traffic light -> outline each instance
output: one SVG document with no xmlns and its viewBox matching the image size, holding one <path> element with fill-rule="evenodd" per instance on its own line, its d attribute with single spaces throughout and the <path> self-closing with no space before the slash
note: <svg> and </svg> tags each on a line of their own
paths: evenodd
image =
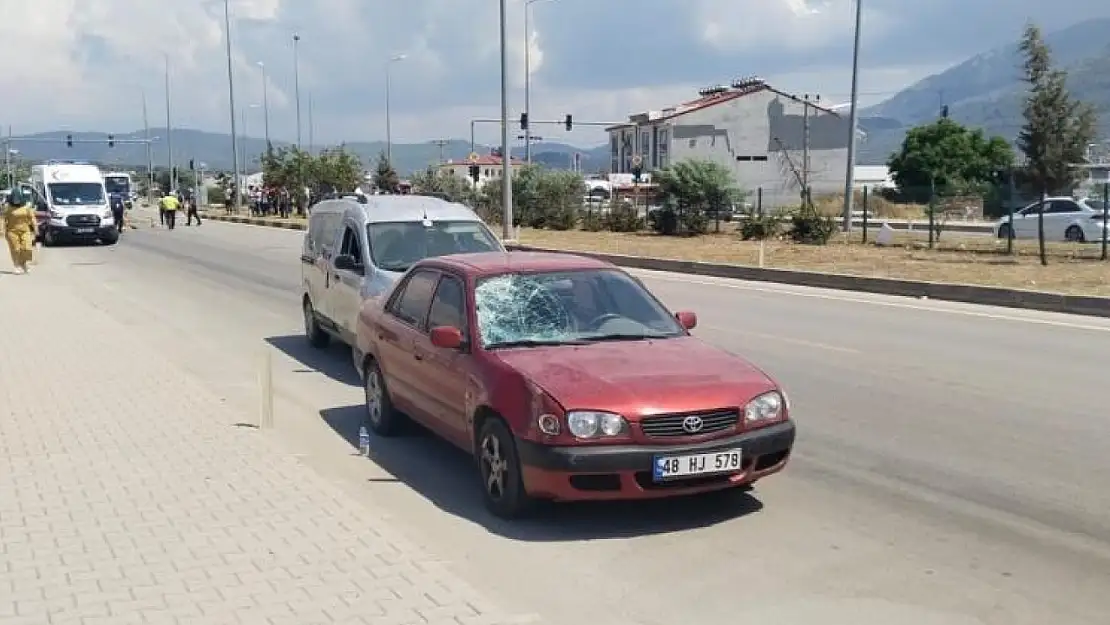
<svg viewBox="0 0 1110 625">
<path fill-rule="evenodd" d="M 190 159 L 189 164 L 189 168 L 191 171 L 195 171 L 195 159 Z"/>
<path fill-rule="evenodd" d="M 948 118 L 949 116 L 949 106 L 944 104 L 941 108 L 941 117 L 944 118 Z"/>
<path fill-rule="evenodd" d="M 567 114 L 565 118 L 565 127 L 567 131 L 571 131 L 573 126 L 573 120 L 571 114 Z"/>
<path fill-rule="evenodd" d="M 73 146 L 73 139 L 72 134 L 67 134 L 66 139 L 66 146 L 72 148 Z"/>
<path fill-rule="evenodd" d="M 523 131 L 528 129 L 528 113 L 522 113 L 520 117 L 520 127 Z"/>
<path fill-rule="evenodd" d="M 114 147 L 115 143 L 114 139 L 114 135 L 109 134 L 108 137 L 108 144 L 109 148 Z"/>
<path fill-rule="evenodd" d="M 479 181 L 480 175 L 480 169 L 479 165 L 474 164 L 469 166 L 469 176 L 476 185 Z"/>
</svg>

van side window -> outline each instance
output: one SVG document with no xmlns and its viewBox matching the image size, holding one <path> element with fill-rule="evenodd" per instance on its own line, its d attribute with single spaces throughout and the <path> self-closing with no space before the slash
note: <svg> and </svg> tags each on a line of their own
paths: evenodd
<svg viewBox="0 0 1110 625">
<path fill-rule="evenodd" d="M 311 254 L 315 254 L 320 251 L 319 238 L 321 230 L 323 226 L 323 216 L 319 214 L 311 215 L 309 228 L 306 236 L 305 250 Z"/>
<path fill-rule="evenodd" d="M 341 246 L 340 255 L 350 255 L 357 259 L 359 263 L 363 262 L 363 257 L 359 240 L 357 234 L 353 228 L 346 226 Z"/>
<path fill-rule="evenodd" d="M 423 329 L 439 276 L 435 271 L 419 271 L 412 274 L 389 304 L 387 311 L 402 321 L 419 329 Z"/>
</svg>

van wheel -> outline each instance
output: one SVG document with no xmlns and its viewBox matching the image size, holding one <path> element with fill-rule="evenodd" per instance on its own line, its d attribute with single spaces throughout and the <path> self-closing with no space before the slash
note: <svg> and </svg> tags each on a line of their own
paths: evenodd
<svg viewBox="0 0 1110 625">
<path fill-rule="evenodd" d="M 47 227 L 44 232 L 42 237 L 43 245 L 46 247 L 55 247 L 58 242 L 57 238 L 53 230 Z"/>
<path fill-rule="evenodd" d="M 1012 227 L 1008 224 L 1002 224 L 999 228 L 997 236 L 1000 239 L 1007 240 L 1012 238 Z"/>
<path fill-rule="evenodd" d="M 314 310 L 310 300 L 306 297 L 303 304 L 304 323 L 305 333 L 310 345 L 316 348 L 321 349 L 327 347 L 330 343 L 330 336 L 320 327 Z"/>
</svg>

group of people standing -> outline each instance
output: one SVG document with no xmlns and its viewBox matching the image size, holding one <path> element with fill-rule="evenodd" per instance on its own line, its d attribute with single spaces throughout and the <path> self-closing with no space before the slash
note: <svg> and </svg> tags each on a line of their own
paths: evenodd
<svg viewBox="0 0 1110 625">
<path fill-rule="evenodd" d="M 186 226 L 192 226 L 195 219 L 197 227 L 202 224 L 198 210 L 195 196 L 189 192 L 172 191 L 161 198 L 159 202 L 159 215 L 161 225 L 170 230 L 175 229 L 176 225 L 177 213 L 184 208 L 187 214 L 187 221 Z"/>
</svg>

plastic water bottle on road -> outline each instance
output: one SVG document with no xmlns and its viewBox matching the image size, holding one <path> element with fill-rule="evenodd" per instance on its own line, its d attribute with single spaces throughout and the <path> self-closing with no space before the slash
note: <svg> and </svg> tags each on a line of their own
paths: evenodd
<svg viewBox="0 0 1110 625">
<path fill-rule="evenodd" d="M 370 438 L 368 430 L 365 426 L 361 426 L 359 430 L 359 451 L 362 456 L 368 456 L 370 451 Z"/>
</svg>

